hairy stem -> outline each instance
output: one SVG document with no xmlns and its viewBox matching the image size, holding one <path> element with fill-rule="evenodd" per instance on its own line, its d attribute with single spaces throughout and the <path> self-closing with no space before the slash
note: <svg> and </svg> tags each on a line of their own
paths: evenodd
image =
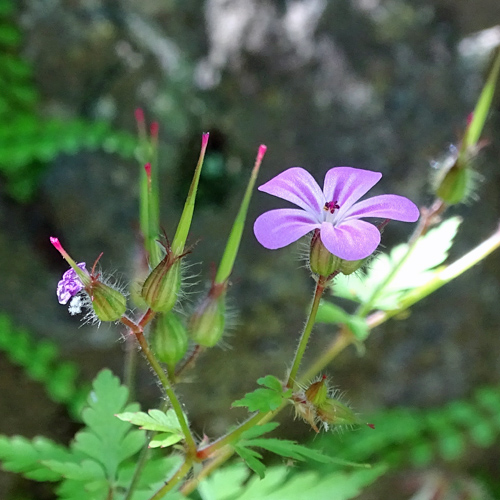
<svg viewBox="0 0 500 500">
<path fill-rule="evenodd" d="M 327 284 L 328 278 L 321 276 L 318 279 L 315 292 L 308 319 L 300 340 L 289 375 L 287 383 L 287 387 L 293 387 L 299 367 L 306 349 L 315 321 L 321 298 Z"/>
<path fill-rule="evenodd" d="M 169 399 L 173 409 L 177 417 L 185 438 L 189 456 L 196 457 L 196 444 L 190 430 L 184 414 L 181 405 L 174 392 L 171 384 L 167 376 L 151 350 L 144 336 L 143 329 L 141 322 L 137 325 L 125 316 L 121 318 L 121 322 L 127 326 L 134 333 L 145 356 L 158 377 Z"/>
<path fill-rule="evenodd" d="M 149 500 L 159 500 L 165 496 L 169 492 L 181 481 L 182 481 L 189 472 L 191 470 L 192 464 L 190 460 L 186 459 L 175 473 Z"/>
</svg>

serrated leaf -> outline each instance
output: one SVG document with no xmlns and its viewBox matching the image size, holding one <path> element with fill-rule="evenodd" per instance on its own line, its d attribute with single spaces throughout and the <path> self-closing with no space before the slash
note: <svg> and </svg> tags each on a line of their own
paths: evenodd
<svg viewBox="0 0 500 500">
<path fill-rule="evenodd" d="M 116 414 L 116 415 L 120 420 L 129 422 L 140 427 L 141 429 L 171 433 L 182 433 L 182 430 L 178 421 L 178 419 L 173 409 L 170 409 L 165 413 L 160 410 L 152 409 L 147 412 L 128 412 Z"/>
<path fill-rule="evenodd" d="M 66 478 L 85 482 L 104 481 L 106 480 L 104 470 L 101 464 L 93 460 L 84 460 L 79 463 L 69 462 L 64 462 L 52 460 L 47 460 L 42 462 L 43 464 L 61 476 Z"/>
<path fill-rule="evenodd" d="M 106 472 L 107 478 L 111 481 L 115 480 L 119 465 L 126 459 L 138 452 L 145 443 L 145 431 L 133 430 L 131 424 L 116 418 L 115 414 L 120 413 L 125 410 L 132 411 L 138 408 L 136 404 L 126 406 L 128 395 L 128 391 L 109 370 L 103 370 L 98 375 L 93 384 L 93 388 L 88 399 L 88 406 L 83 412 L 82 416 L 87 427 L 75 435 L 75 440 L 72 444 L 72 448 L 76 451 L 84 454 L 101 464 Z"/>
<path fill-rule="evenodd" d="M 3 468 L 8 471 L 19 473 L 28 478 L 38 481 L 56 481 L 61 479 L 61 475 L 44 465 L 44 461 L 49 460 L 54 460 L 67 461 L 76 460 L 67 448 L 57 444 L 46 438 L 42 437 L 36 437 L 32 441 L 20 436 L 16 436 L 9 438 L 4 436 L 0 436 L 0 458 Z"/>
<path fill-rule="evenodd" d="M 260 388 L 250 393 L 247 393 L 244 398 L 237 400 L 232 403 L 232 407 L 247 407 L 250 412 L 258 411 L 265 412 L 272 411 L 278 408 L 285 399 L 291 397 L 292 389 L 283 392 L 283 386 L 279 380 L 273 376 L 269 375 L 258 379 L 257 384 L 269 387 L 268 389 Z"/>
<path fill-rule="evenodd" d="M 395 247 L 390 254 L 381 254 L 374 260 L 365 276 L 355 275 L 346 276 L 342 275 L 337 277 L 332 291 L 334 295 L 365 304 L 371 301 L 373 294 L 377 291 L 376 297 L 371 305 L 372 309 L 376 308 L 385 310 L 396 309 L 400 300 L 404 297 L 405 292 L 423 285 L 434 277 L 437 267 L 446 260 L 461 221 L 460 217 L 453 217 L 446 220 L 419 239 L 414 248 L 390 281 L 386 283 L 382 289 L 378 290 L 394 269 L 407 254 L 409 248 L 407 244 L 402 244 Z"/>
<path fill-rule="evenodd" d="M 257 381 L 258 384 L 269 388 L 274 390 L 278 392 L 282 392 L 283 390 L 283 384 L 275 377 L 271 375 L 267 375 L 267 376 L 259 378 Z"/>
<path fill-rule="evenodd" d="M 149 444 L 149 448 L 159 448 L 157 447 L 165 448 L 173 445 L 183 440 L 184 436 L 182 434 L 160 433 L 156 435 L 151 440 Z"/>
<path fill-rule="evenodd" d="M 278 427 L 280 424 L 276 422 L 270 422 L 265 424 L 255 426 L 245 431 L 241 434 L 241 438 L 247 440 L 256 438 L 270 432 Z"/>
<path fill-rule="evenodd" d="M 239 456 L 243 459 L 249 468 L 259 475 L 260 479 L 264 478 L 265 474 L 266 466 L 261 462 L 262 456 L 256 450 L 237 445 L 234 446 L 234 449 Z"/>
</svg>

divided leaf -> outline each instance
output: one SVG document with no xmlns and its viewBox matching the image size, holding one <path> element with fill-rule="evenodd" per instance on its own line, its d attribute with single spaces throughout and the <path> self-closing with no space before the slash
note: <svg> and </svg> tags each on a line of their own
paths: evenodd
<svg viewBox="0 0 500 500">
<path fill-rule="evenodd" d="M 98 375 L 93 384 L 93 390 L 90 394 L 88 400 L 89 407 L 84 410 L 82 416 L 87 427 L 78 433 L 72 446 L 74 450 L 83 453 L 102 465 L 109 480 L 115 480 L 118 467 L 123 461 L 138 452 L 145 443 L 145 431 L 132 430 L 130 423 L 121 421 L 115 418 L 115 414 L 119 413 L 125 410 L 132 411 L 139 408 L 136 404 L 126 406 L 128 395 L 128 391 L 126 387 L 120 385 L 120 381 L 108 370 L 103 370 Z"/>
<path fill-rule="evenodd" d="M 60 480 L 62 476 L 60 473 L 49 468 L 45 465 L 45 461 L 56 460 L 63 462 L 72 461 L 76 459 L 66 448 L 43 437 L 36 437 L 32 441 L 20 436 L 16 436 L 9 438 L 4 436 L 0 436 L 0 457 L 3 469 L 12 472 L 20 473 L 26 478 L 38 481 L 55 481 Z"/>
<path fill-rule="evenodd" d="M 365 276 L 353 275 L 339 275 L 332 290 L 334 295 L 352 300 L 364 304 L 370 301 L 375 292 L 376 296 L 371 307 L 385 310 L 396 309 L 400 300 L 404 297 L 405 292 L 423 285 L 434 277 L 437 267 L 445 261 L 461 222 L 460 217 L 453 217 L 444 221 L 417 241 L 415 246 L 406 258 L 409 248 L 408 244 L 397 245 L 389 254 L 380 254 L 372 263 Z M 379 288 L 391 274 L 393 269 L 405 258 L 404 262 L 392 278 L 379 291 Z"/>
<path fill-rule="evenodd" d="M 291 396 L 292 390 L 290 389 L 283 391 L 282 383 L 274 376 L 268 375 L 268 376 L 257 379 L 258 384 L 268 388 L 259 388 L 252 392 L 246 394 L 244 398 L 237 400 L 232 403 L 232 407 L 247 407 L 250 412 L 258 411 L 265 412 L 276 410 L 281 405 L 283 401 Z"/>
<path fill-rule="evenodd" d="M 147 412 L 126 412 L 115 415 L 121 420 L 138 426 L 142 429 L 159 432 L 160 433 L 154 436 L 149 445 L 150 449 L 160 447 L 164 448 L 177 443 L 184 438 L 182 430 L 177 417 L 173 409 L 169 409 L 166 413 L 156 409 L 152 409 Z"/>
</svg>

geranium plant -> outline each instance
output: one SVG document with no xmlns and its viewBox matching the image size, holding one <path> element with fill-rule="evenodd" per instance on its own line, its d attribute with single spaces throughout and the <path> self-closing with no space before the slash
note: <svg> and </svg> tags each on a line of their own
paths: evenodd
<svg viewBox="0 0 500 500">
<path fill-rule="evenodd" d="M 226 302 L 229 280 L 241 241 L 251 196 L 267 146 L 259 146 L 254 168 L 210 287 L 188 318 L 181 315 L 177 306 L 182 299 L 183 263 L 193 249 L 187 244 L 209 133 L 202 135 L 200 157 L 179 223 L 171 241 L 160 231 L 157 150 L 158 126 L 155 122 L 147 135 L 143 112 L 136 112 L 141 140 L 141 180 L 140 221 L 145 267 L 136 269 L 128 292 L 114 283 L 98 265 L 104 261 L 99 255 L 91 268 L 72 259 L 56 236 L 49 240 L 70 266 L 57 285 L 57 299 L 73 314 L 84 312 L 86 321 L 117 323 L 126 329 L 127 342 L 132 342 L 148 363 L 161 387 L 159 407 L 142 412 L 137 404 L 128 402 L 129 392 L 108 369 L 98 374 L 82 415 L 85 426 L 67 448 L 42 438 L 30 442 L 16 438 L 0 441 L 0 455 L 7 469 L 22 473 L 34 480 L 60 482 L 57 492 L 61 499 L 130 500 L 155 500 L 188 496 L 196 489 L 203 498 L 267 498 L 241 469 L 228 469 L 227 477 L 218 469 L 236 453 L 248 467 L 263 479 L 267 470 L 261 449 L 295 461 L 311 460 L 334 465 L 358 485 L 367 484 L 385 471 L 383 466 L 375 466 L 368 475 L 360 476 L 356 467 L 366 468 L 370 465 L 346 463 L 335 458 L 335 450 L 318 450 L 289 440 L 265 436 L 276 428 L 275 416 L 289 405 L 316 433 L 367 425 L 378 431 L 343 400 L 331 377 L 323 373 L 328 363 L 349 345 L 356 345 L 361 352 L 370 330 L 470 268 L 500 245 L 499 230 L 455 263 L 442 266 L 459 224 L 441 219 L 449 205 L 465 200 L 464 182 L 471 178 L 473 151 L 477 150 L 500 65 L 498 57 L 475 111 L 469 119 L 452 165 L 445 163 L 434 186 L 436 199 L 421 210 L 405 196 L 389 194 L 360 200 L 382 177 L 382 173 L 342 166 L 327 170 L 323 190 L 305 169 L 293 167 L 262 184 L 258 189 L 300 207 L 274 209 L 259 216 L 254 224 L 255 237 L 267 249 L 278 249 L 307 236 L 309 247 L 308 263 L 315 287 L 309 313 L 288 372 L 279 374 L 263 373 L 256 390 L 233 402 L 232 406 L 248 408 L 250 416 L 220 437 L 199 437 L 200 429 L 194 429 L 177 395 L 177 385 L 193 367 L 197 357 L 220 342 L 227 322 Z M 383 230 L 391 220 L 416 223 L 412 239 L 387 255 L 377 253 Z M 308 368 L 303 369 L 303 359 L 315 325 L 318 321 L 340 325 L 332 342 Z M 329 300 L 322 301 L 326 289 L 360 304 L 353 314 Z M 339 476 L 327 475 L 310 487 L 333 490 Z M 352 274 L 365 285 L 350 295 L 342 284 Z M 431 252 L 417 254 L 431 241 L 441 242 L 437 256 Z M 361 272 L 369 260 L 371 268 L 364 282 Z M 384 262 L 384 271 L 372 276 L 378 262 Z M 418 255 L 417 264 L 408 265 Z"/>
</svg>

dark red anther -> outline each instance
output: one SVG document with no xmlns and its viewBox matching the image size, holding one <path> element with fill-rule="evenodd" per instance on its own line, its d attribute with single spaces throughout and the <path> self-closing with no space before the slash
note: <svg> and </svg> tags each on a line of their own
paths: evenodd
<svg viewBox="0 0 500 500">
<path fill-rule="evenodd" d="M 328 211 L 332 214 L 336 211 L 334 210 L 340 209 L 340 206 L 338 204 L 337 200 L 334 201 L 326 202 L 324 208 L 324 210 Z"/>
</svg>

